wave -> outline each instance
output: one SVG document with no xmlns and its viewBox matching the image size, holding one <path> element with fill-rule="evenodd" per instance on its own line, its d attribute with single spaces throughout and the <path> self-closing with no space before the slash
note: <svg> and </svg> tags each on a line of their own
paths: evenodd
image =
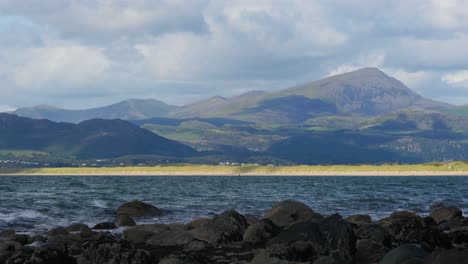
<svg viewBox="0 0 468 264">
<path fill-rule="evenodd" d="M 43 214 L 37 211 L 33 210 L 20 210 L 15 212 L 9 213 L 0 213 L 0 220 L 7 222 L 13 222 L 20 219 L 34 220 L 43 218 L 47 217 Z"/>
<path fill-rule="evenodd" d="M 104 201 L 96 199 L 92 201 L 92 203 L 94 207 L 103 208 L 109 208 L 108 204 Z"/>
</svg>

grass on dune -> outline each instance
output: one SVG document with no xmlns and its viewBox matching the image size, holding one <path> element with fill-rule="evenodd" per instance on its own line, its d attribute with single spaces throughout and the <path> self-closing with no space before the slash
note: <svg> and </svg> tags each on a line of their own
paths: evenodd
<svg viewBox="0 0 468 264">
<path fill-rule="evenodd" d="M 305 165 L 293 166 L 261 166 L 248 164 L 243 166 L 232 166 L 194 165 L 188 164 L 146 167 L 109 167 L 95 168 L 91 167 L 69 168 L 39 168 L 17 169 L 0 169 L 0 173 L 7 174 L 107 174 L 148 174 L 165 175 L 179 174 L 202 175 L 236 175 L 240 174 L 267 175 L 298 175 L 317 174 L 321 173 L 328 174 L 332 173 L 387 172 L 396 173 L 403 172 L 468 172 L 468 164 L 464 162 L 453 162 L 449 163 L 432 163 L 408 165 L 323 165 L 309 166 Z"/>
</svg>

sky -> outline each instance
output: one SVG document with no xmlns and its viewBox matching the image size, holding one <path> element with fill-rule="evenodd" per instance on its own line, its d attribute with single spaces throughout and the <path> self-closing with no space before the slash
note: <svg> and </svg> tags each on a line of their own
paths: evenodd
<svg viewBox="0 0 468 264">
<path fill-rule="evenodd" d="M 426 97 L 455 104 L 468 104 L 468 1 L 464 0 L 244 0 L 124 0 L 46 0 L 0 0 L 0 112 L 20 107 L 45 104 L 75 109 L 100 106 L 131 98 L 152 98 L 179 105 L 216 95 L 228 97 L 252 90 L 272 91 L 363 67 L 377 67 Z"/>
</svg>

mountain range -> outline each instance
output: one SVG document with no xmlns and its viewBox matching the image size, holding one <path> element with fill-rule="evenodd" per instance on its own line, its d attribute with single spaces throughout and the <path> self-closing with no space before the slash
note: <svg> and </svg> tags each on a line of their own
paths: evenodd
<svg viewBox="0 0 468 264">
<path fill-rule="evenodd" d="M 145 119 L 154 117 L 165 116 L 178 107 L 170 105 L 160 101 L 152 99 L 131 99 L 103 107 L 88 109 L 78 110 L 62 109 L 57 107 L 46 105 L 41 105 L 33 107 L 20 108 L 12 112 L 14 114 L 25 117 L 40 119 L 48 119 L 52 121 L 78 123 L 87 120 L 96 118 L 107 119 L 124 119 L 122 120 Z"/>
<path fill-rule="evenodd" d="M 176 156 L 183 157 L 196 155 L 196 151 L 188 146 L 159 136 L 126 121 L 118 120 L 111 120 L 93 119 L 82 122 L 78 124 L 64 123 L 59 123 L 43 119 L 33 119 L 21 117 L 10 114 L 0 114 L 0 149 L 15 150 L 30 150 L 43 151 L 51 153 L 59 153 L 63 155 L 84 159 L 95 158 L 110 158 L 136 154 L 149 154 L 167 156 Z"/>
<path fill-rule="evenodd" d="M 375 68 L 365 68 L 359 70 L 334 76 L 274 92 L 254 91 L 228 98 L 218 96 L 181 106 L 174 106 L 155 100 L 132 99 L 104 107 L 80 110 L 61 109 L 49 106 L 40 106 L 18 109 L 9 115 L 3 114 L 4 120 L 17 118 L 19 128 L 29 121 L 30 125 L 18 130 L 17 136 L 13 132 L 16 125 L 10 124 L 9 137 L 2 137 L 0 149 L 22 149 L 43 150 L 81 158 L 98 157 L 117 157 L 127 155 L 160 155 L 170 157 L 195 157 L 209 163 L 220 160 L 233 160 L 241 162 L 261 160 L 266 162 L 293 163 L 355 163 L 416 162 L 466 159 L 468 152 L 468 106 L 455 106 L 425 98 L 411 90 L 398 80 Z M 18 116 L 48 120 L 22 119 Z M 20 137 L 29 139 L 21 143 Z"/>
</svg>

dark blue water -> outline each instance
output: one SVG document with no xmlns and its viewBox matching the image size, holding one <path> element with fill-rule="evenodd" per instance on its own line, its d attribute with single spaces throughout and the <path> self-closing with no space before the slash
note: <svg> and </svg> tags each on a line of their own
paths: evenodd
<svg viewBox="0 0 468 264">
<path fill-rule="evenodd" d="M 159 218 L 138 220 L 142 222 L 186 222 L 199 217 L 212 216 L 225 210 L 234 209 L 245 214 L 261 215 L 274 204 L 286 199 L 294 199 L 304 202 L 319 213 L 328 214 L 337 212 L 344 216 L 359 213 L 369 214 L 375 219 L 383 217 L 397 210 L 407 210 L 414 211 L 422 215 L 428 214 L 429 206 L 436 201 L 459 206 L 464 212 L 468 214 L 468 177 L 287 177 L 101 177 L 28 177 L 0 177 L 0 229 L 13 228 L 19 231 L 43 231 L 52 226 L 66 225 L 76 222 L 86 223 L 90 225 L 103 221 L 112 221 L 114 209 L 124 202 L 139 199 L 170 211 L 169 215 Z"/>
</svg>

